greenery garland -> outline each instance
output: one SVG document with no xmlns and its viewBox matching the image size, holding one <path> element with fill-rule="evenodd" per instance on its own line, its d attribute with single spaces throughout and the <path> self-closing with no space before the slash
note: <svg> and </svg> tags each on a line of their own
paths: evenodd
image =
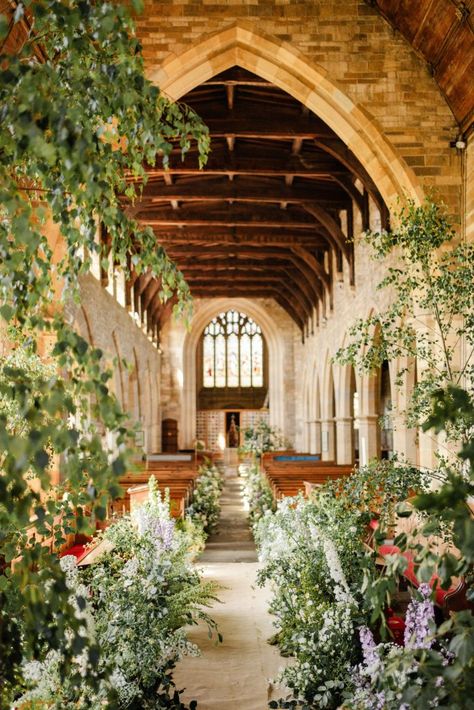
<svg viewBox="0 0 474 710">
<path fill-rule="evenodd" d="M 55 550 L 69 533 L 90 531 L 106 513 L 107 500 L 119 494 L 118 479 L 128 468 L 130 434 L 126 417 L 108 386 L 112 373 L 104 368 L 104 355 L 76 333 L 60 305 L 78 297 L 78 276 L 87 271 L 95 254 L 104 269 L 110 260 L 128 274 L 130 263 L 137 274 L 147 270 L 160 279 L 163 300 L 176 292 L 181 313 L 189 307 L 189 289 L 149 228 L 143 229 L 125 214 L 120 194 L 133 201 L 146 180 L 147 166 L 166 161 L 177 143 L 183 155 L 196 143 L 198 164 L 204 164 L 209 146 L 209 132 L 190 108 L 168 102 L 145 77 L 142 54 L 128 6 L 99 0 L 40 0 L 17 3 L 11 16 L 0 16 L 0 277 L 0 317 L 8 328 L 8 336 L 34 358 L 46 341 L 53 343 L 48 360 L 56 374 L 52 377 L 33 377 L 32 366 L 2 360 L 0 367 L 0 556 L 2 573 L 0 577 L 0 706 L 8 706 L 22 677 L 26 660 L 41 660 L 50 649 L 59 652 L 61 674 L 67 674 L 78 687 L 98 687 L 107 669 L 98 670 L 99 646 L 87 636 L 85 622 L 77 613 Z M 3 39 L 21 23 L 28 32 L 21 48 L 9 53 Z M 73 658 L 85 649 L 89 672 L 72 677 Z M 57 489 L 51 485 L 51 466 L 60 463 L 61 483 Z M 12 416 L 16 412 L 28 423 L 22 431 L 12 428 Z M 54 225 L 59 232 L 60 255 L 48 238 Z M 97 237 L 99 228 L 107 233 L 107 247 Z M 141 3 L 134 0 L 132 10 L 139 10 Z M 27 479 L 33 472 L 35 486 Z"/>
</svg>

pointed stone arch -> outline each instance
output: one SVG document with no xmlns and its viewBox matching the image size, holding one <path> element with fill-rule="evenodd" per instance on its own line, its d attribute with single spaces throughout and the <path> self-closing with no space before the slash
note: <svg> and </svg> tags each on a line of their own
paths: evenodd
<svg viewBox="0 0 474 710">
<path fill-rule="evenodd" d="M 190 330 L 185 335 L 183 346 L 183 384 L 181 397 L 180 448 L 191 448 L 196 438 L 196 394 L 197 388 L 196 355 L 202 332 L 206 326 L 218 313 L 231 309 L 239 310 L 250 316 L 261 328 L 268 347 L 268 385 L 270 424 L 277 427 L 285 434 L 284 363 L 285 346 L 281 333 L 273 320 L 263 306 L 256 302 L 245 298 L 215 298 L 202 306 L 192 319 Z"/>
<path fill-rule="evenodd" d="M 352 100 L 329 76 L 325 69 L 307 59 L 304 55 L 289 44 L 255 31 L 250 23 L 239 21 L 210 36 L 208 35 L 178 56 L 172 54 L 158 66 L 149 66 L 147 73 L 149 79 L 160 86 L 161 90 L 173 100 L 177 100 L 192 89 L 219 73 L 236 65 L 248 70 L 271 82 L 301 102 L 330 126 L 364 166 L 381 193 L 387 205 L 391 207 L 397 199 L 409 197 L 418 202 L 423 198 L 423 190 L 413 171 L 406 163 L 397 150 L 383 133 L 376 120 L 366 109 Z"/>
</svg>

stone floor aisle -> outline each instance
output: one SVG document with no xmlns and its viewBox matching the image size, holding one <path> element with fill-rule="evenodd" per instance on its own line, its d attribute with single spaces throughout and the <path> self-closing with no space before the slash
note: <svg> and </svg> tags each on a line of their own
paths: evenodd
<svg viewBox="0 0 474 710">
<path fill-rule="evenodd" d="M 204 571 L 204 578 L 215 580 L 225 588 L 218 594 L 222 603 L 214 606 L 211 612 L 225 641 L 217 647 L 207 638 L 207 628 L 199 626 L 191 631 L 190 638 L 202 648 L 202 655 L 197 658 L 187 658 L 179 663 L 174 675 L 178 689 L 187 688 L 182 699 L 188 702 L 193 699 L 198 700 L 198 710 L 266 710 L 268 702 L 273 696 L 270 682 L 284 663 L 276 648 L 268 645 L 267 640 L 274 632 L 271 618 L 267 612 L 269 592 L 256 586 L 255 579 L 259 567 L 241 496 L 241 480 L 235 476 L 235 472 L 228 469 L 221 501 L 222 507 L 219 533 L 210 537 L 204 553 L 196 565 Z"/>
</svg>

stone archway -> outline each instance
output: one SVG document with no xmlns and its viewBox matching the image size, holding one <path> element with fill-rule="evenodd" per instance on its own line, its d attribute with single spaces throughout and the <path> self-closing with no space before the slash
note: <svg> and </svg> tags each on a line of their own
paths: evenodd
<svg viewBox="0 0 474 710">
<path fill-rule="evenodd" d="M 243 298 L 217 298 L 203 305 L 192 319 L 190 331 L 185 335 L 183 347 L 183 384 L 181 400 L 181 413 L 180 430 L 181 448 L 191 448 L 196 437 L 196 385 L 197 381 L 196 362 L 196 354 L 202 331 L 212 318 L 220 312 L 232 308 L 244 312 L 254 320 L 261 328 L 267 344 L 268 352 L 268 390 L 270 406 L 270 423 L 285 432 L 284 364 L 284 345 L 282 337 L 278 329 L 264 307 L 253 301 Z"/>
<path fill-rule="evenodd" d="M 328 76 L 325 69 L 307 60 L 304 55 L 287 43 L 255 32 L 251 25 L 244 22 L 238 22 L 203 40 L 178 56 L 171 56 L 157 67 L 150 66 L 147 73 L 149 79 L 159 85 L 162 91 L 172 99 L 177 100 L 189 91 L 219 73 L 236 65 L 248 70 L 271 82 L 301 102 L 330 126 L 365 167 L 378 188 L 388 206 L 392 207 L 397 199 L 409 197 L 418 202 L 423 198 L 423 191 L 416 176 L 378 126 L 377 121 L 362 107 L 354 103 Z"/>
</svg>

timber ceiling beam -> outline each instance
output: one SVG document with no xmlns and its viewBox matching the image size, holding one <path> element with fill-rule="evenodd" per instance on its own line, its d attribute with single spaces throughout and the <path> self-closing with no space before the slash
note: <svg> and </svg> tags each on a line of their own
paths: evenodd
<svg viewBox="0 0 474 710">
<path fill-rule="evenodd" d="M 158 295 L 161 289 L 161 279 L 154 278 L 150 282 L 141 295 L 142 301 L 142 311 L 146 311 L 149 307 L 155 296 Z"/>
<path fill-rule="evenodd" d="M 291 281 L 296 281 L 304 292 L 309 303 L 316 305 L 321 297 L 322 290 L 313 272 L 306 268 L 306 264 L 302 264 L 300 259 L 289 252 L 287 258 L 276 258 L 257 261 L 249 259 L 236 258 L 232 260 L 226 260 L 221 257 L 211 260 L 197 257 L 187 260 L 181 256 L 178 263 L 186 279 L 190 273 L 205 274 L 209 273 L 212 275 L 221 271 L 231 274 L 236 270 L 243 270 L 247 273 L 254 274 L 261 274 L 262 281 L 266 279 L 266 274 L 276 274 L 281 273 L 286 274 Z M 318 283 L 318 289 L 314 284 Z"/>
<path fill-rule="evenodd" d="M 359 209 L 365 226 L 369 216 L 368 193 L 380 210 L 383 224 L 388 223 L 388 213 L 376 187 L 367 171 L 329 126 L 295 99 L 277 87 L 245 70 L 233 67 L 192 90 L 182 99 L 200 114 L 210 130 L 212 148 L 206 167 L 199 169 L 195 144 L 183 160 L 177 143 L 171 154 L 169 167 L 144 165 L 149 179 L 132 205 L 122 198 L 129 214 L 154 230 L 157 242 L 181 270 L 195 297 L 244 295 L 250 297 L 272 298 L 282 306 L 303 331 L 316 310 L 332 307 L 332 274 L 336 257 L 340 269 L 344 255 L 351 265 L 354 208 Z M 164 305 L 160 299 L 160 281 L 142 273 L 135 281 L 134 296 L 152 332 L 158 331 L 169 316 L 176 297 Z"/>
<path fill-rule="evenodd" d="M 337 242 L 339 237 L 335 229 L 333 220 L 325 219 L 315 219 L 303 214 L 298 215 L 289 210 L 282 211 L 280 221 L 276 213 L 269 209 L 265 214 L 263 210 L 250 214 L 229 208 L 227 219 L 224 210 L 220 213 L 208 211 L 205 215 L 193 214 L 181 208 L 167 212 L 163 211 L 159 213 L 152 211 L 139 215 L 138 220 L 153 227 L 176 228 L 184 228 L 193 229 L 197 227 L 204 227 L 209 230 L 216 228 L 238 228 L 242 230 L 248 229 L 295 230 L 303 230 L 311 235 L 320 232 L 320 225 L 324 226 L 331 237 Z M 344 234 L 338 244 L 339 248 L 344 249 Z M 316 215 L 315 211 L 312 216 Z"/>
<path fill-rule="evenodd" d="M 146 185 L 142 194 L 127 210 L 136 214 L 141 210 L 149 209 L 150 205 L 165 203 L 170 201 L 206 203 L 218 201 L 234 201 L 242 203 L 258 204 L 275 203 L 283 201 L 296 204 L 303 203 L 320 205 L 320 207 L 339 210 L 350 204 L 355 197 L 347 194 L 346 181 L 350 179 L 343 177 L 341 181 L 341 186 L 334 182 L 325 181 L 320 184 L 311 184 L 311 186 L 286 186 L 283 181 L 275 180 L 247 180 L 242 183 L 239 179 L 232 182 L 215 179 L 203 179 L 185 183 L 176 183 L 169 185 L 159 184 L 153 182 Z M 360 199 L 362 195 L 351 182 Z"/>
<path fill-rule="evenodd" d="M 346 236 L 334 218 L 326 211 L 317 206 L 317 205 L 305 203 L 304 207 L 308 213 L 312 215 L 326 230 L 331 236 L 334 242 L 346 257 L 348 257 L 348 252 Z"/>
<path fill-rule="evenodd" d="M 212 139 L 231 137 L 260 140 L 259 139 L 286 141 L 291 141 L 295 139 L 308 140 L 331 139 L 333 134 L 322 121 L 313 116 L 304 117 L 295 111 L 280 112 L 276 118 L 267 115 L 263 116 L 249 116 L 245 108 L 239 110 L 235 109 L 219 117 L 214 114 L 205 119 Z M 199 111 L 199 106 L 195 105 L 195 110 Z"/>
<path fill-rule="evenodd" d="M 315 139 L 314 142 L 317 146 L 330 155 L 336 158 L 357 178 L 361 181 L 373 197 L 378 206 L 382 203 L 382 199 L 378 190 L 374 182 L 367 171 L 356 157 L 347 147 L 342 140 L 336 137 L 329 137 L 322 139 Z"/>
<path fill-rule="evenodd" d="M 280 229 L 276 230 L 260 226 L 259 228 L 251 227 L 241 229 L 237 227 L 229 228 L 220 227 L 211 231 L 209 227 L 179 228 L 172 229 L 155 227 L 154 231 L 159 243 L 167 250 L 175 245 L 196 246 L 200 249 L 207 246 L 211 251 L 214 245 L 232 245 L 236 247 L 253 246 L 287 246 L 293 244 L 300 244 L 311 249 L 327 249 L 329 238 L 322 230 L 307 230 L 299 229 L 297 233 Z"/>
<path fill-rule="evenodd" d="M 149 179 L 156 177 L 187 175 L 193 176 L 202 175 L 221 175 L 282 176 L 290 174 L 294 176 L 314 178 L 325 178 L 330 181 L 332 175 L 349 175 L 349 171 L 339 162 L 323 152 L 319 157 L 312 157 L 304 160 L 301 155 L 289 156 L 276 152 L 267 151 L 268 155 L 264 155 L 263 151 L 258 152 L 254 150 L 254 154 L 249 154 L 250 150 L 245 152 L 237 147 L 231 152 L 217 147 L 211 153 L 205 167 L 201 170 L 194 155 L 188 155 L 183 161 L 179 160 L 171 162 L 169 167 L 165 168 L 159 165 L 155 166 L 144 166 Z"/>
<path fill-rule="evenodd" d="M 214 86 L 225 86 L 229 85 L 238 86 L 253 86 L 259 88 L 266 86 L 270 87 L 273 85 L 270 82 L 240 67 L 233 67 L 232 69 L 226 70 L 214 76 L 202 84 L 201 87 Z"/>
<path fill-rule="evenodd" d="M 232 263 L 241 258 L 264 262 L 268 259 L 275 259 L 280 260 L 287 265 L 292 264 L 304 274 L 314 294 L 316 301 L 324 294 L 324 288 L 329 288 L 329 275 L 325 272 L 324 268 L 310 252 L 300 246 L 296 247 L 276 248 L 271 249 L 262 247 L 247 247 L 244 251 L 240 248 L 230 248 L 226 246 L 212 245 L 212 251 L 205 258 L 210 261 L 225 258 Z M 169 256 L 179 264 L 182 257 L 190 254 L 189 248 L 181 246 L 173 249 L 167 249 Z M 194 248 L 191 253 L 197 257 L 202 256 L 202 250 Z"/>
<path fill-rule="evenodd" d="M 153 278 L 152 272 L 146 272 L 148 273 L 140 274 L 134 282 L 134 292 L 136 297 L 140 297 L 142 295 L 146 288 Z"/>
<path fill-rule="evenodd" d="M 218 287 L 208 288 L 200 290 L 195 289 L 193 295 L 200 298 L 212 298 L 244 296 L 251 298 L 272 298 L 279 303 L 298 326 L 303 333 L 304 331 L 304 319 L 295 306 L 293 301 L 290 297 L 283 294 L 276 288 L 262 286 L 256 289 L 250 289 L 246 286 L 236 286 L 230 295 L 227 288 Z"/>
<path fill-rule="evenodd" d="M 301 307 L 302 312 L 307 319 L 311 314 L 314 305 L 307 297 L 304 291 L 300 286 L 297 279 L 281 273 L 277 274 L 266 274 L 264 278 L 240 271 L 218 272 L 210 278 L 203 277 L 203 274 L 191 274 L 186 272 L 185 277 L 190 287 L 192 294 L 195 288 L 197 290 L 211 286 L 220 286 L 227 287 L 231 293 L 233 288 L 238 285 L 247 286 L 252 289 L 259 287 L 262 283 L 276 285 L 278 289 L 286 292 L 293 296 Z"/>
</svg>

